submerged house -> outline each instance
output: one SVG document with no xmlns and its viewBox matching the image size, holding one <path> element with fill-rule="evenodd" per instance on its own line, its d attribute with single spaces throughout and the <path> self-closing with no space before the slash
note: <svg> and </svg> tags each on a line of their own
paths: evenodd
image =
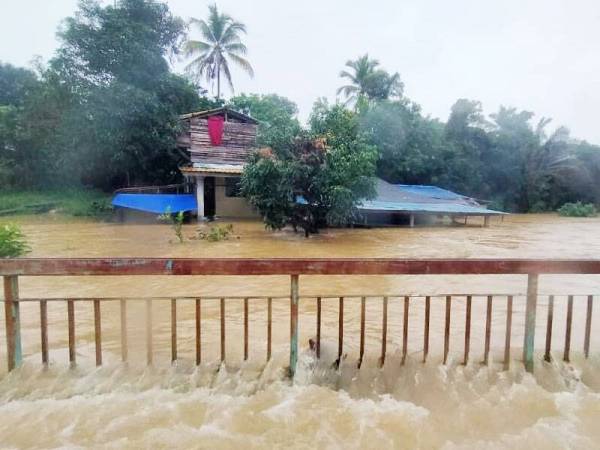
<svg viewBox="0 0 600 450">
<path fill-rule="evenodd" d="M 184 123 L 185 131 L 178 139 L 178 145 L 188 153 L 190 158 L 189 164 L 180 169 L 186 180 L 194 184 L 196 197 L 198 217 L 224 216 L 237 217 L 257 217 L 256 213 L 240 195 L 239 184 L 244 165 L 249 156 L 256 148 L 257 121 L 246 115 L 231 109 L 224 107 L 216 109 L 186 114 L 180 117 Z"/>
<path fill-rule="evenodd" d="M 196 211 L 198 218 L 215 217 L 257 218 L 258 214 L 240 194 L 240 178 L 249 156 L 256 149 L 257 121 L 251 117 L 226 107 L 191 113 L 180 116 L 185 129 L 176 142 L 189 159 L 180 169 L 187 183 L 188 192 L 168 194 L 160 187 L 151 187 L 150 191 L 136 188 L 123 189 L 113 200 L 114 206 L 150 213 Z M 376 199 L 363 201 L 358 206 L 362 218 L 355 225 L 377 226 L 406 224 L 414 227 L 416 221 L 427 222 L 448 216 L 454 221 L 461 219 L 466 223 L 469 216 L 482 216 L 484 225 L 489 225 L 489 217 L 505 213 L 488 209 L 472 198 L 433 186 L 391 184 L 380 179 L 376 179 Z"/>
</svg>

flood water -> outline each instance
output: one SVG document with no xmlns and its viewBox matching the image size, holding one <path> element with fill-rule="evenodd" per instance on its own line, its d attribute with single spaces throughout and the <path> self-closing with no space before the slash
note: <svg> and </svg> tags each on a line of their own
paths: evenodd
<svg viewBox="0 0 600 450">
<path fill-rule="evenodd" d="M 289 336 L 289 277 L 20 277 L 20 298 L 67 298 L 128 297 L 129 365 L 121 364 L 119 302 L 102 302 L 103 367 L 94 368 L 93 303 L 76 302 L 77 368 L 68 369 L 66 307 L 64 302 L 48 302 L 50 365 L 46 371 L 40 365 L 39 304 L 21 304 L 24 366 L 7 375 L 3 312 L 0 321 L 0 447 L 5 448 L 362 448 L 596 448 L 600 447 L 600 307 L 596 301 L 593 317 L 590 360 L 582 357 L 587 294 L 600 294 L 600 276 L 541 276 L 537 318 L 535 375 L 525 374 L 520 361 L 526 276 L 426 276 L 300 277 L 300 363 L 293 383 L 286 376 Z M 258 222 L 234 222 L 234 237 L 214 243 L 194 239 L 178 244 L 167 225 L 120 224 L 68 219 L 55 215 L 11 219 L 21 224 L 32 248 L 31 257 L 386 257 L 413 258 L 599 258 L 600 248 L 600 219 L 570 219 L 549 215 L 514 215 L 489 227 L 435 227 L 327 230 L 307 240 L 291 231 L 269 232 Z M 273 360 L 266 365 L 266 299 L 249 299 L 249 360 L 243 362 L 243 296 L 273 296 Z M 542 362 L 548 294 L 556 294 L 551 363 Z M 510 371 L 503 371 L 507 294 L 515 295 Z M 142 297 L 164 297 L 153 302 L 153 367 L 146 367 L 145 306 Z M 575 295 L 570 364 L 561 363 L 565 329 L 566 295 Z M 482 365 L 486 296 L 494 293 L 490 365 Z M 308 347 L 308 339 L 315 336 L 316 295 L 323 297 L 322 354 L 318 362 Z M 219 366 L 219 297 L 227 297 L 227 365 Z M 474 294 L 469 364 L 463 366 L 465 299 L 464 294 Z M 194 297 L 202 297 L 202 366 L 195 368 Z M 453 294 L 449 362 L 442 366 L 445 295 Z M 428 363 L 423 364 L 424 295 L 431 295 L 431 337 Z M 365 361 L 358 371 L 360 299 L 367 295 Z M 344 357 L 338 370 L 332 366 L 338 350 L 338 296 L 344 295 Z M 171 364 L 170 298 L 177 298 L 178 362 Z M 384 368 L 380 368 L 383 296 L 389 296 L 387 350 Z M 401 366 L 405 294 L 410 296 L 407 361 Z M 186 238 L 195 235 L 198 225 L 185 225 Z"/>
</svg>

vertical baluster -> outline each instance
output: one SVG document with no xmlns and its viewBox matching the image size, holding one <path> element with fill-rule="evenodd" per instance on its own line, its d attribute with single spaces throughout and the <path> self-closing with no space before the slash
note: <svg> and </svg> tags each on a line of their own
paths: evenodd
<svg viewBox="0 0 600 450">
<path fill-rule="evenodd" d="M 244 298 L 244 360 L 245 362 L 248 358 L 248 298 Z"/>
<path fill-rule="evenodd" d="M 41 345 L 42 361 L 44 365 L 48 365 L 48 343 L 47 320 L 47 301 L 43 299 L 40 303 L 40 314 L 41 336 Z"/>
<path fill-rule="evenodd" d="M 202 357 L 201 338 L 201 298 L 195 298 L 195 338 L 196 360 L 196 365 L 200 365 Z"/>
<path fill-rule="evenodd" d="M 272 299 L 270 296 L 267 300 L 267 361 L 270 361 L 271 357 L 272 327 Z"/>
<path fill-rule="evenodd" d="M 102 342 L 101 332 L 101 319 L 100 302 L 97 298 L 93 300 L 94 316 L 94 324 L 95 346 L 96 366 L 102 366 L 102 347 L 101 340 Z"/>
<path fill-rule="evenodd" d="M 290 367 L 289 369 L 291 378 L 295 375 L 298 356 L 298 318 L 299 296 L 299 275 L 295 274 L 291 275 L 290 294 Z"/>
<path fill-rule="evenodd" d="M 339 306 L 338 329 L 338 355 L 337 364 L 340 365 L 343 351 L 344 325 L 344 297 L 339 297 Z"/>
<path fill-rule="evenodd" d="M 225 299 L 221 297 L 220 302 L 220 356 L 220 360 L 222 364 L 225 360 L 225 351 L 226 353 L 225 340 Z"/>
<path fill-rule="evenodd" d="M 545 351 L 544 360 L 550 363 L 551 359 L 551 346 L 552 342 L 553 320 L 554 296 L 550 294 L 548 301 L 547 321 Z"/>
<path fill-rule="evenodd" d="M 586 359 L 589 358 L 590 339 L 591 333 L 591 326 L 593 306 L 593 296 L 589 295 L 587 298 L 587 307 L 585 328 L 584 345 L 584 354 Z"/>
<path fill-rule="evenodd" d="M 171 360 L 173 364 L 177 359 L 177 318 L 176 299 L 172 298 L 171 301 Z"/>
<path fill-rule="evenodd" d="M 365 327 L 366 305 L 366 299 L 363 295 L 361 298 L 361 307 L 360 330 L 360 346 L 359 355 L 358 368 L 360 369 L 363 359 L 364 355 L 365 341 Z"/>
<path fill-rule="evenodd" d="M 321 325 L 322 315 L 321 317 L 322 311 L 322 301 L 321 297 L 317 297 L 317 321 L 316 328 L 317 326 L 316 333 L 316 355 L 318 360 L 320 358 L 321 336 Z"/>
<path fill-rule="evenodd" d="M 424 330 L 424 344 L 423 359 L 423 363 L 425 363 L 428 355 L 429 347 L 429 335 L 430 313 L 430 296 L 426 296 L 425 303 L 425 307 Z"/>
<path fill-rule="evenodd" d="M 571 332 L 572 326 L 573 304 L 573 296 L 569 294 L 568 299 L 567 315 L 566 324 L 565 342 L 564 355 L 564 362 L 570 362 L 570 352 Z"/>
<path fill-rule="evenodd" d="M 445 322 L 444 345 L 444 349 L 443 364 L 446 364 L 449 351 L 450 330 L 451 308 L 451 296 L 446 296 L 445 313 Z"/>
<path fill-rule="evenodd" d="M 74 300 L 68 300 L 67 303 L 68 327 L 68 331 L 69 359 L 71 366 L 74 366 L 76 362 L 75 339 L 75 330 L 74 307 Z"/>
<path fill-rule="evenodd" d="M 382 344 L 381 349 L 380 366 L 384 366 L 386 354 L 387 334 L 387 327 L 388 305 L 388 298 L 386 295 L 383 299 L 383 307 L 382 330 Z"/>
<path fill-rule="evenodd" d="M 4 276 L 4 292 L 5 324 L 8 364 L 8 370 L 10 371 L 19 366 L 22 360 L 22 349 L 20 327 L 20 309 L 18 287 L 18 276 Z"/>
<path fill-rule="evenodd" d="M 504 365 L 503 367 L 505 371 L 509 370 L 510 364 L 510 349 L 511 343 L 512 321 L 513 299 L 513 295 L 507 297 L 507 310 L 506 321 L 505 342 Z"/>
<path fill-rule="evenodd" d="M 126 300 L 122 299 L 120 301 L 120 315 L 121 337 L 121 346 L 122 362 L 127 362 L 128 358 L 128 346 L 127 323 L 127 307 Z"/>
<path fill-rule="evenodd" d="M 153 364 L 153 347 L 152 330 L 153 326 L 152 321 L 153 323 L 152 310 L 152 302 L 149 298 L 146 302 L 146 344 L 147 362 L 148 366 Z"/>
<path fill-rule="evenodd" d="M 463 364 L 467 365 L 468 363 L 470 348 L 471 319 L 472 298 L 471 294 L 466 297 L 465 330 L 465 338 L 464 353 L 464 357 Z"/>
<path fill-rule="evenodd" d="M 403 340 L 402 357 L 401 364 L 404 365 L 406 360 L 407 355 L 408 335 L 409 311 L 409 296 L 404 296 L 404 305 L 403 328 Z"/>
<path fill-rule="evenodd" d="M 488 366 L 489 360 L 490 345 L 491 333 L 492 309 L 492 300 L 493 298 L 490 294 L 487 298 L 486 319 L 485 339 L 484 352 L 484 359 L 483 363 Z"/>
<path fill-rule="evenodd" d="M 525 326 L 523 352 L 523 359 L 526 371 L 532 373 L 534 369 L 534 351 L 535 337 L 536 317 L 538 288 L 538 274 L 528 274 L 527 295 L 527 299 L 525 315 Z"/>
</svg>

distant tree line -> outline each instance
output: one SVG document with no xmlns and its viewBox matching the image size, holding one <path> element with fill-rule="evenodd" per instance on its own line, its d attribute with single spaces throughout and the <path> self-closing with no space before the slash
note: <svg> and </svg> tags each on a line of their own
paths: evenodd
<svg viewBox="0 0 600 450">
<path fill-rule="evenodd" d="M 571 138 L 563 126 L 549 132 L 549 118 L 533 122 L 533 113 L 505 107 L 486 118 L 479 102 L 460 98 L 452 107 L 446 123 L 423 114 L 420 106 L 406 97 L 399 74 L 387 72 L 368 55 L 349 61 L 340 75 L 344 82 L 338 92 L 341 102 L 332 105 L 318 99 L 306 127 L 298 121 L 296 104 L 278 95 L 240 94 L 226 101 L 221 98 L 221 76 L 233 87 L 228 60 L 252 73 L 240 35 L 246 32 L 245 26 L 211 7 L 207 21 L 193 19 L 201 32 L 202 41 L 187 39 L 185 21 L 172 15 L 166 4 L 147 0 L 125 0 L 105 7 L 94 0 L 81 1 L 76 15 L 65 20 L 58 34 L 61 43 L 53 59 L 30 70 L 0 63 L 0 186 L 18 189 L 39 189 L 64 185 L 90 186 L 108 191 L 127 185 L 171 183 L 180 180 L 179 166 L 186 160 L 176 146 L 180 114 L 227 104 L 260 120 L 258 145 L 269 148 L 253 156 L 246 178 L 246 193 L 275 229 L 284 221 L 312 231 L 322 223 L 342 223 L 348 220 L 358 199 L 373 194 L 369 178 L 375 175 L 394 183 L 434 184 L 491 202 L 492 207 L 510 211 L 553 211 L 564 203 L 580 201 L 600 204 L 600 147 Z M 259 188 L 269 174 L 283 181 L 271 194 L 287 200 L 284 220 Z M 172 73 L 168 61 L 181 53 L 194 57 L 186 77 Z M 218 83 L 218 97 L 209 99 L 198 80 Z M 305 203 L 289 205 L 290 198 L 302 197 Z"/>
</svg>

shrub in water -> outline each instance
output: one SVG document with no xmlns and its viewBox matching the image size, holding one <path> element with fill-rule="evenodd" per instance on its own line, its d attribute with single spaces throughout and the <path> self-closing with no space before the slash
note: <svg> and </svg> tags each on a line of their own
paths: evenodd
<svg viewBox="0 0 600 450">
<path fill-rule="evenodd" d="M 166 212 L 158 217 L 159 221 L 170 223 L 173 230 L 179 242 L 179 243 L 183 243 L 184 239 L 183 235 L 183 231 L 184 213 L 181 211 L 176 214 L 171 214 L 169 209 Z"/>
<path fill-rule="evenodd" d="M 566 203 L 557 210 L 561 216 L 572 217 L 595 217 L 598 213 L 596 208 L 593 203 L 584 204 L 580 201 L 574 203 Z"/>
<path fill-rule="evenodd" d="M 0 258 L 10 258 L 22 256 L 30 251 L 30 249 L 26 241 L 24 236 L 19 227 L 13 224 L 0 225 Z"/>
<path fill-rule="evenodd" d="M 232 223 L 227 225 L 223 226 L 216 225 L 211 227 L 208 232 L 206 232 L 199 230 L 198 233 L 198 239 L 206 240 L 210 242 L 215 242 L 223 240 L 227 240 L 233 232 L 233 227 Z"/>
</svg>

